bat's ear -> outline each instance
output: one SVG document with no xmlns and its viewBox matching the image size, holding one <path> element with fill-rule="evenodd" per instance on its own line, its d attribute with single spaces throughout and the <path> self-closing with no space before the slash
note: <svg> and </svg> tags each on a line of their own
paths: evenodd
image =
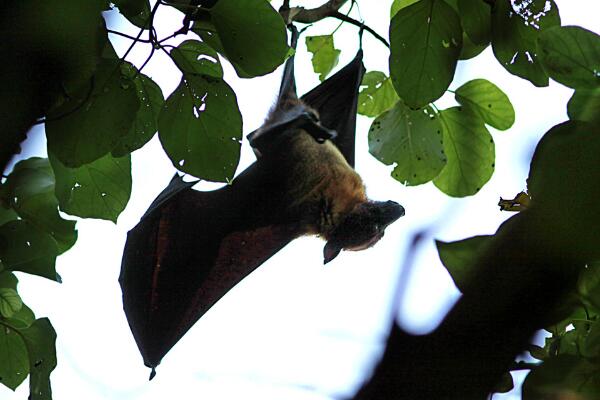
<svg viewBox="0 0 600 400">
<path fill-rule="evenodd" d="M 324 264 L 326 264 L 333 260 L 340 253 L 342 248 L 335 244 L 331 241 L 328 241 L 325 246 L 324 249 Z"/>
</svg>

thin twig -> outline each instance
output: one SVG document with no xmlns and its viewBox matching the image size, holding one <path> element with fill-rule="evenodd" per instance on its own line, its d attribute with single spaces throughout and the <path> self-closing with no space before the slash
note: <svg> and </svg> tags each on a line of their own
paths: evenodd
<svg viewBox="0 0 600 400">
<path fill-rule="evenodd" d="M 330 16 L 359 27 L 365 30 L 371 34 L 377 39 L 382 42 L 385 46 L 389 48 L 390 46 L 386 39 L 381 36 L 371 28 L 363 23 L 337 11 L 336 11 L 330 15 Z"/>
<path fill-rule="evenodd" d="M 124 33 L 108 29 L 107 28 L 107 32 L 113 34 L 127 38 L 133 40 L 140 42 L 147 43 L 151 43 L 151 41 L 144 39 L 134 37 Z"/>
</svg>

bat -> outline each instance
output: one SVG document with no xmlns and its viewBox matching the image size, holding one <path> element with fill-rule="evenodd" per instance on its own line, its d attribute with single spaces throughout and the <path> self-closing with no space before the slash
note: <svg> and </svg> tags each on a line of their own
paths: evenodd
<svg viewBox="0 0 600 400">
<path fill-rule="evenodd" d="M 191 188 L 197 182 L 185 182 L 177 175 L 150 206 L 138 224 L 127 235 L 119 280 L 122 289 L 124 309 L 131 329 L 146 366 L 152 368 L 151 380 L 157 366 L 165 355 L 199 318 L 240 281 L 295 238 L 305 235 L 318 235 L 325 239 L 324 262 L 329 263 L 343 250 L 361 250 L 372 246 L 383 236 L 385 228 L 404 214 L 404 208 L 394 201 L 378 202 L 366 198 L 364 183 L 353 168 L 358 90 L 365 70 L 362 61 L 362 49 L 348 65 L 299 99 L 296 94 L 292 56 L 286 63 L 279 95 L 263 126 L 247 136 L 258 160 L 236 177 L 230 185 L 214 191 L 202 192 Z M 297 31 L 292 28 L 292 48 L 297 40 Z"/>
</svg>

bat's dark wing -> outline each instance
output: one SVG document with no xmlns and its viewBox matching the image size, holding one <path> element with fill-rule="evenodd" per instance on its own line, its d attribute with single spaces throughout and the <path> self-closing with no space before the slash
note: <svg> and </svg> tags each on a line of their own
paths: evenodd
<svg viewBox="0 0 600 400">
<path fill-rule="evenodd" d="M 363 50 L 359 50 L 355 58 L 347 65 L 335 74 L 301 97 L 304 102 L 319 111 L 321 123 L 326 127 L 337 131 L 337 136 L 333 141 L 345 157 L 350 165 L 354 166 L 355 139 L 358 93 L 365 69 L 362 63 Z"/>
<path fill-rule="evenodd" d="M 281 184 L 285 179 L 280 175 L 287 172 L 269 168 L 268 163 L 258 161 L 235 178 L 232 184 L 216 191 L 200 192 L 191 189 L 192 183 L 185 183 L 177 176 L 152 204 L 137 226 L 129 232 L 123 255 L 120 279 L 126 316 L 146 365 L 155 368 L 164 356 L 195 322 L 215 303 L 240 281 L 289 242 L 303 233 L 298 223 L 285 214 L 286 199 Z M 364 71 L 360 52 L 353 62 L 304 96 L 304 100 L 319 111 L 324 124 L 338 132 L 337 143 L 348 160 L 353 164 L 357 92 Z M 295 90 L 292 67 L 289 60 L 281 90 Z"/>
</svg>

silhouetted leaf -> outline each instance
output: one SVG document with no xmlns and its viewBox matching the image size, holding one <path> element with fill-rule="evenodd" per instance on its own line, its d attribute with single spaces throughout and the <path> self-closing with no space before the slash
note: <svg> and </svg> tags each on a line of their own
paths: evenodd
<svg viewBox="0 0 600 400">
<path fill-rule="evenodd" d="M 59 282 L 60 280 L 55 270 L 55 261 L 58 254 L 58 250 L 56 242 L 50 235 L 38 229 L 30 223 L 24 220 L 12 221 L 0 226 L 0 259 L 5 270 L 20 271 L 48 278 Z"/>
<path fill-rule="evenodd" d="M 441 111 L 444 139 L 444 147 L 447 158 L 447 164 L 438 176 L 433 181 L 436 187 L 448 195 L 455 197 L 462 197 L 472 195 L 478 192 L 491 177 L 494 171 L 495 153 L 495 147 L 492 137 L 485 127 L 483 119 L 473 111 L 458 107 L 454 107 L 449 109 Z"/>
<path fill-rule="evenodd" d="M 56 339 L 56 333 L 50 322 L 47 318 L 37 319 L 30 327 L 19 331 L 27 349 L 29 363 L 30 377 L 30 396 L 31 400 L 51 400 L 51 396 L 50 375 L 56 366 L 56 349 L 55 345 Z"/>
<path fill-rule="evenodd" d="M 206 180 L 223 182 L 232 178 L 239 160 L 242 130 L 242 119 L 238 108 L 235 93 L 222 79 L 197 76 L 190 76 L 189 79 L 183 79 L 178 87 L 167 99 L 159 119 L 159 137 L 174 166 L 180 170 Z"/>
<path fill-rule="evenodd" d="M 138 74 L 134 80 L 140 105 L 133 124 L 130 129 L 127 135 L 122 137 L 112 152 L 113 157 L 122 157 L 140 148 L 150 140 L 157 131 L 157 125 L 158 117 L 164 103 L 164 99 L 161 88 L 150 78 L 142 74 Z"/>
<path fill-rule="evenodd" d="M 494 84 L 484 79 L 476 79 L 468 82 L 457 89 L 455 93 L 456 100 L 462 105 L 473 110 L 479 114 L 487 124 L 492 126 L 497 129 L 502 130 L 509 129 L 513 124 L 515 120 L 515 114 L 514 109 L 507 95 Z"/>
<path fill-rule="evenodd" d="M 129 20 L 133 24 L 140 28 L 147 28 L 151 12 L 149 0 L 114 0 L 114 4 L 119 8 L 119 12 Z"/>
<path fill-rule="evenodd" d="M 541 31 L 551 27 L 560 25 L 560 18 L 557 6 L 553 0 L 532 0 L 530 1 L 499 1 L 495 2 L 495 8 L 492 17 L 492 45 L 495 56 L 503 67 L 513 74 L 528 80 L 536 86 L 548 86 L 548 77 L 538 59 L 537 38 Z"/>
<path fill-rule="evenodd" d="M 399 99 L 391 82 L 390 78 L 386 76 L 383 72 L 377 71 L 370 71 L 364 75 L 361 85 L 362 90 L 360 91 L 358 101 L 358 113 L 370 117 L 375 117 L 379 115 L 383 112 L 391 108 Z"/>
<path fill-rule="evenodd" d="M 74 245 L 77 239 L 77 232 L 75 228 L 75 221 L 69 221 L 62 218 L 58 212 L 58 202 L 55 196 L 55 181 L 52 169 L 47 159 L 34 157 L 18 162 L 6 181 L 6 187 L 11 206 L 16 210 L 20 217 L 30 222 L 38 228 L 51 235 L 57 243 L 59 253 L 63 253 Z"/>
<path fill-rule="evenodd" d="M 595 89 L 600 88 L 600 35 L 577 26 L 556 26 L 545 30 L 538 37 L 539 56 L 546 72 L 553 79 L 569 87 L 579 89 Z"/>
<path fill-rule="evenodd" d="M 411 110 L 399 100 L 394 107 L 374 120 L 369 131 L 369 150 L 371 154 L 386 165 L 396 164 L 391 176 L 409 186 L 417 185 L 425 183 L 436 177 L 445 165 L 446 159 L 443 149 L 442 136 L 442 129 L 439 117 L 429 106 L 421 110 Z"/>
<path fill-rule="evenodd" d="M 391 21 L 390 32 L 391 51 L 389 62 L 391 78 L 398 94 L 410 107 L 419 108 L 439 98 L 448 87 L 453 78 L 455 69 L 462 46 L 462 30 L 459 18 L 455 11 L 445 1 L 427 0 L 422 0 L 398 11 Z"/>
<path fill-rule="evenodd" d="M 48 149 L 65 165 L 71 167 L 77 167 L 96 160 L 110 152 L 123 136 L 127 135 L 140 106 L 135 85 L 131 80 L 129 71 L 132 67 L 126 64 L 120 65 L 118 60 L 112 60 L 102 59 L 93 78 L 91 94 L 88 99 L 89 87 L 85 88 L 67 102 L 48 115 L 49 120 L 46 124 L 46 131 L 48 142 Z"/>
<path fill-rule="evenodd" d="M 113 157 L 109 154 L 91 163 L 83 165 L 78 168 L 69 168 L 62 164 L 55 155 L 49 151 L 49 159 L 54 171 L 56 179 L 56 194 L 61 210 L 69 214 L 85 218 L 96 218 L 109 220 L 116 223 L 119 214 L 123 211 L 129 200 L 132 185 L 131 172 L 131 155 L 119 158 Z"/>
<path fill-rule="evenodd" d="M 313 53 L 312 60 L 313 69 L 315 73 L 319 74 L 320 81 L 323 81 L 333 68 L 338 64 L 339 56 L 341 52 L 340 50 L 334 48 L 334 44 L 333 35 L 322 35 L 320 36 L 307 36 L 305 40 L 308 52 Z"/>
<path fill-rule="evenodd" d="M 463 293 L 473 273 L 473 269 L 478 258 L 484 252 L 493 236 L 486 235 L 476 236 L 458 241 L 452 242 L 444 242 L 436 239 L 436 246 L 442 263 L 449 273 L 458 289 Z"/>
<path fill-rule="evenodd" d="M 522 395 L 523 400 L 537 400 L 545 398 L 550 398 L 558 393 L 565 398 L 578 394 L 590 399 L 596 398 L 597 394 L 600 393 L 600 371 L 597 366 L 576 356 L 568 355 L 560 355 L 562 356 L 548 358 L 546 361 L 528 374 L 523 384 Z"/>
<path fill-rule="evenodd" d="M 582 89 L 577 89 L 569 101 L 567 107 L 568 114 L 570 119 L 591 122 L 600 123 L 600 88 L 590 90 Z"/>
</svg>

